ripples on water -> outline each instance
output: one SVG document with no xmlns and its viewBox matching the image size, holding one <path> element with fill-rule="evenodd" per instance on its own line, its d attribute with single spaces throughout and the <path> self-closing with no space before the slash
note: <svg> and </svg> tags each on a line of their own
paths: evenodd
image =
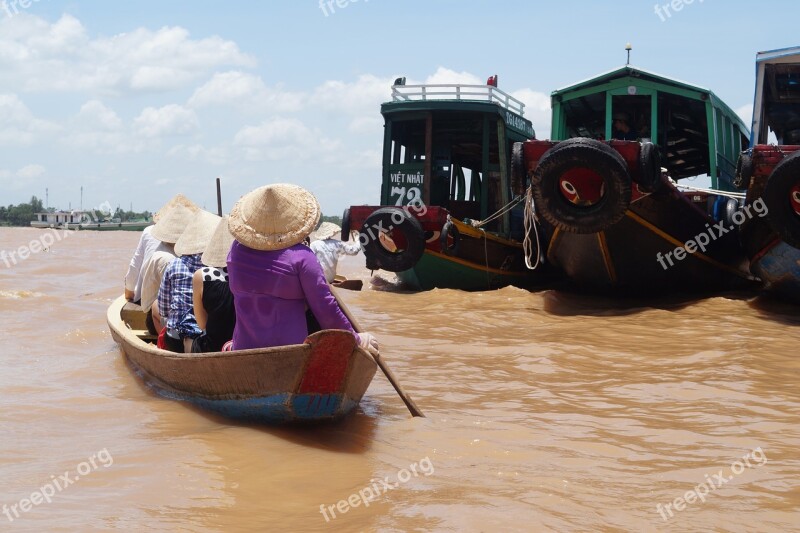
<svg viewBox="0 0 800 533">
<path fill-rule="evenodd" d="M 0 262 L 0 362 L 0 472 L 3 478 L 0 504 L 11 505 L 102 449 L 108 449 L 114 464 L 96 470 L 12 522 L 0 514 L 3 530 L 44 531 L 148 530 L 157 531 L 263 531 L 267 530 L 352 531 L 800 531 L 800 364 L 798 360 L 798 308 L 734 294 L 693 301 L 614 300 L 550 291 L 531 293 L 513 288 L 474 294 L 440 289 L 419 294 L 396 291 L 389 280 L 379 283 L 380 289 L 344 294 L 363 326 L 380 337 L 383 356 L 429 418 L 413 420 L 382 375 L 375 378 L 357 413 L 342 423 L 317 429 L 266 428 L 234 425 L 151 393 L 131 371 L 106 329 L 105 309 L 121 290 L 122 276 L 139 234 L 81 232 L 8 269 Z M 428 457 L 434 473 L 413 477 L 369 504 L 351 509 L 327 523 L 319 510 L 401 471 Z M 767 462 L 750 461 L 752 466 L 665 521 L 657 510 L 700 484 L 759 447 Z M 0 229 L 0 250 L 11 250 L 39 236 L 36 229 Z M 345 275 L 371 280 L 358 258 L 341 265 Z"/>
</svg>

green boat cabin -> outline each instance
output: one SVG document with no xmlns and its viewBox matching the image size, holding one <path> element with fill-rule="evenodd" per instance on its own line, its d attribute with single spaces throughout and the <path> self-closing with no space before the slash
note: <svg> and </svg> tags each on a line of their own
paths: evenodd
<svg viewBox="0 0 800 533">
<path fill-rule="evenodd" d="M 381 205 L 401 206 L 421 200 L 425 205 L 445 207 L 454 218 L 482 220 L 506 205 L 512 199 L 509 184 L 511 147 L 513 143 L 535 137 L 532 123 L 523 117 L 524 103 L 496 88 L 496 77 L 492 77 L 487 85 L 405 85 L 405 78 L 398 78 L 392 88 L 392 101 L 383 104 L 380 109 L 385 121 Z M 500 234 L 508 234 L 510 230 L 509 216 L 505 215 L 487 227 Z"/>
<path fill-rule="evenodd" d="M 630 66 L 626 66 L 568 87 L 552 92 L 552 139 L 563 140 L 574 137 L 589 137 L 601 140 L 614 138 L 613 117 L 624 113 L 639 140 L 652 142 L 659 146 L 663 165 L 674 180 L 705 175 L 710 176 L 712 189 L 735 190 L 732 184 L 738 154 L 748 141 L 749 131 L 737 114 L 708 89 L 697 87 Z"/>
</svg>

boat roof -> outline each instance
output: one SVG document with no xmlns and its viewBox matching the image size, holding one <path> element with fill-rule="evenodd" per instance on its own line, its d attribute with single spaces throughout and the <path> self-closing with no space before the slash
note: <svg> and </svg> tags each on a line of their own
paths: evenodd
<svg viewBox="0 0 800 533">
<path fill-rule="evenodd" d="M 392 88 L 392 100 L 381 105 L 381 113 L 385 115 L 413 111 L 447 111 L 495 113 L 501 116 L 507 127 L 529 137 L 534 137 L 535 133 L 532 122 L 524 117 L 525 103 L 492 85 L 454 84 L 438 84 L 416 85 L 394 84 Z"/>
<path fill-rule="evenodd" d="M 638 75 L 650 78 L 654 80 L 674 86 L 707 93 L 712 93 L 709 89 L 691 84 L 631 65 L 624 66 L 610 70 L 595 76 L 556 90 L 552 92 L 552 95 L 560 94 L 590 85 L 595 85 L 605 81 L 625 76 L 634 76 Z"/>
<path fill-rule="evenodd" d="M 602 73 L 596 76 L 556 90 L 551 93 L 551 97 L 563 95 L 576 90 L 584 89 L 591 86 L 599 85 L 617 79 L 625 77 L 637 77 L 671 87 L 694 91 L 707 95 L 713 104 L 721 109 L 744 130 L 749 130 L 747 126 L 737 113 L 715 94 L 710 89 L 653 72 L 631 65 L 627 65 Z"/>
<path fill-rule="evenodd" d="M 796 47 L 791 47 L 767 51 L 762 51 L 757 53 L 756 58 L 756 63 L 767 63 L 800 62 L 800 46 Z"/>
</svg>

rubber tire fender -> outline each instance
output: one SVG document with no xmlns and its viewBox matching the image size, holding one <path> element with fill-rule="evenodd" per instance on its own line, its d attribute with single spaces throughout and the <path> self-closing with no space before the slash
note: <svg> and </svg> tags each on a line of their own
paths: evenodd
<svg viewBox="0 0 800 533">
<path fill-rule="evenodd" d="M 661 177 L 661 160 L 658 146 L 650 142 L 643 142 L 640 147 L 639 158 L 640 177 L 638 181 L 639 189 L 650 194 L 659 190 L 663 184 Z"/>
<path fill-rule="evenodd" d="M 378 209 L 368 216 L 361 229 L 361 234 L 360 238 L 368 264 L 392 272 L 401 272 L 412 268 L 423 255 L 425 247 L 424 231 L 420 222 L 400 207 L 386 207 Z M 391 252 L 380 243 L 378 236 L 380 232 L 378 227 L 388 231 L 401 231 L 407 243 L 406 248 L 401 252 Z"/>
<path fill-rule="evenodd" d="M 532 184 L 536 205 L 543 217 L 555 227 L 568 233 L 590 234 L 599 232 L 614 224 L 623 218 L 630 204 L 631 196 L 631 179 L 625 162 L 621 155 L 609 146 L 598 140 L 587 138 L 572 138 L 557 144 L 544 154 L 533 174 Z M 601 199 L 592 206 L 578 206 L 566 199 L 560 191 L 560 177 L 569 170 L 578 167 L 583 167 L 591 169 L 598 173 L 604 181 L 604 193 Z"/>
<path fill-rule="evenodd" d="M 800 248 L 800 217 L 793 209 L 790 200 L 790 192 L 800 181 L 800 151 L 796 151 L 782 160 L 774 169 L 767 182 L 763 196 L 763 200 L 768 210 L 766 217 L 773 230 L 788 244 L 796 248 Z"/>
<path fill-rule="evenodd" d="M 342 217 L 341 229 L 341 233 L 340 237 L 343 242 L 347 242 L 350 240 L 351 228 L 350 208 L 345 208 Z"/>
<path fill-rule="evenodd" d="M 441 231 L 440 240 L 441 249 L 442 253 L 450 256 L 454 256 L 458 254 L 458 252 L 460 241 L 460 233 L 458 229 L 452 221 L 448 220 L 444 225 Z M 453 245 L 448 247 L 448 236 L 452 238 Z"/>
<path fill-rule="evenodd" d="M 752 156 L 746 152 L 742 152 L 737 161 L 733 184 L 736 188 L 745 190 L 749 188 L 753 172 L 753 163 Z"/>
<path fill-rule="evenodd" d="M 524 147 L 524 143 L 520 142 L 515 142 L 512 147 L 511 158 L 511 189 L 513 194 L 517 196 L 525 194 L 528 178 L 527 170 L 525 164 Z"/>
</svg>

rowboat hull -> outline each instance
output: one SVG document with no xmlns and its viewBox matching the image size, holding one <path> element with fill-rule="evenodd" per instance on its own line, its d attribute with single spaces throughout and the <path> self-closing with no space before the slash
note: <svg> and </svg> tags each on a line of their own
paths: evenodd
<svg viewBox="0 0 800 533">
<path fill-rule="evenodd" d="M 325 330 L 309 335 L 304 344 L 260 349 L 197 354 L 180 354 L 162 350 L 140 338 L 140 332 L 130 329 L 119 315 L 126 302 L 121 296 L 108 309 L 107 318 L 112 337 L 118 342 L 134 369 L 153 390 L 163 397 L 191 403 L 201 408 L 229 418 L 267 423 L 309 423 L 336 420 L 351 412 L 359 403 L 375 374 L 378 365 L 369 353 L 358 347 L 352 334 L 342 330 Z"/>
</svg>

